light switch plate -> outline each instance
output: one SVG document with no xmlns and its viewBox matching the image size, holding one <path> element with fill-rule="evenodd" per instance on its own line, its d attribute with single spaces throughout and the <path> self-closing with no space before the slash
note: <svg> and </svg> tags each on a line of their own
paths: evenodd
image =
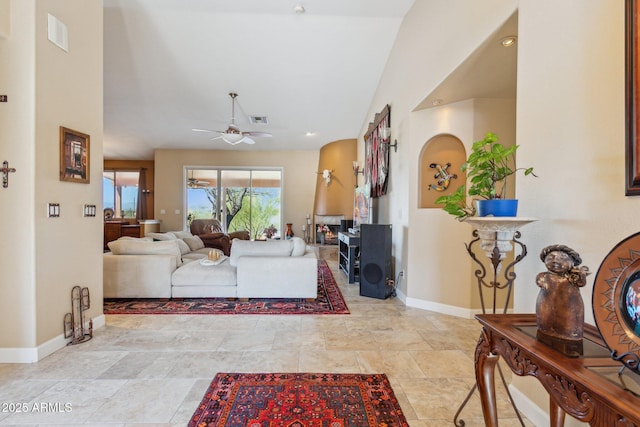
<svg viewBox="0 0 640 427">
<path fill-rule="evenodd" d="M 84 204 L 83 209 L 83 216 L 86 217 L 95 217 L 96 215 L 96 205 L 92 204 Z"/>
<path fill-rule="evenodd" d="M 47 212 L 47 216 L 55 218 L 60 217 L 60 204 L 58 203 L 48 203 Z"/>
</svg>

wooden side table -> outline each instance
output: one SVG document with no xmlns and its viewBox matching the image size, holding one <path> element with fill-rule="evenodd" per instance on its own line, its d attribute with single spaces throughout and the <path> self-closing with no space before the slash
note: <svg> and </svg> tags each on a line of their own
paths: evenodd
<svg viewBox="0 0 640 427">
<path fill-rule="evenodd" d="M 491 427 L 498 427 L 494 370 L 500 356 L 515 374 L 521 376 L 529 375 L 537 378 L 549 394 L 550 410 L 550 426 L 559 427 L 564 425 L 565 413 L 593 426 L 608 427 L 623 427 L 640 426 L 640 376 L 631 372 L 618 373 L 623 364 L 610 358 L 610 352 L 605 346 L 596 327 L 585 325 L 582 357 L 570 358 L 536 340 L 536 319 L 534 314 L 483 314 L 475 317 L 483 326 L 481 337 L 476 348 L 475 359 L 476 380 L 481 400 L 485 425 Z"/>
</svg>

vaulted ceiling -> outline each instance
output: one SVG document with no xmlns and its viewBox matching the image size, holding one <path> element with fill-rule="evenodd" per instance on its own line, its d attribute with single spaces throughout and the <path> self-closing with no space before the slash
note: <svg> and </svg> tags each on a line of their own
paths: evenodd
<svg viewBox="0 0 640 427">
<path fill-rule="evenodd" d="M 154 149 L 314 150 L 331 141 L 357 137 L 362 126 L 371 119 L 366 115 L 401 22 L 415 0 L 306 0 L 298 2 L 286 0 L 104 0 L 104 155 L 106 159 L 152 159 Z M 242 131 L 271 132 L 271 138 L 255 137 L 256 145 L 239 144 L 232 146 L 220 140 L 209 140 L 217 134 L 193 132 L 192 128 L 225 130 L 231 118 L 230 92 L 237 92 L 236 122 Z M 252 124 L 248 116 L 267 116 L 268 124 Z M 294 6 L 302 6 L 305 13 L 297 13 Z"/>
</svg>

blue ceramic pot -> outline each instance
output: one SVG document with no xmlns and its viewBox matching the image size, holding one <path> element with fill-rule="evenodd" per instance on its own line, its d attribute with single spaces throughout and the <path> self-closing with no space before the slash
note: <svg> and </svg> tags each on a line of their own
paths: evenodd
<svg viewBox="0 0 640 427">
<path fill-rule="evenodd" d="M 518 199 L 493 199 L 491 200 L 476 200 L 477 214 L 480 217 L 490 216 L 501 217 L 513 217 L 517 216 Z"/>
</svg>

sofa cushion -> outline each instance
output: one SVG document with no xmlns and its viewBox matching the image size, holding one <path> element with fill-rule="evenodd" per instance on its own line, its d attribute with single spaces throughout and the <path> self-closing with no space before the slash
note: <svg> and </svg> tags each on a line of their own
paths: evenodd
<svg viewBox="0 0 640 427">
<path fill-rule="evenodd" d="M 291 239 L 292 245 L 292 249 L 291 256 L 301 256 L 305 254 L 306 248 L 306 244 L 304 240 L 302 238 L 293 236 Z"/>
<path fill-rule="evenodd" d="M 193 236 L 191 237 L 187 237 L 183 238 L 184 242 L 188 245 L 191 250 L 192 251 L 193 251 L 204 248 L 206 246 L 205 245 L 201 238 L 197 236 Z"/>
<path fill-rule="evenodd" d="M 181 255 L 183 255 L 187 254 L 192 251 L 191 250 L 188 244 L 181 239 L 176 239 L 175 242 L 177 243 L 180 250 Z"/>
<path fill-rule="evenodd" d="M 117 239 L 118 240 L 129 240 L 148 241 L 153 241 L 153 238 L 149 237 L 140 237 L 126 236 L 122 236 Z"/>
<path fill-rule="evenodd" d="M 167 233 L 151 232 L 146 234 L 146 237 L 150 237 L 154 240 L 158 241 L 175 240 L 178 238 L 172 233 Z"/>
<path fill-rule="evenodd" d="M 166 234 L 173 234 L 176 238 L 181 239 L 187 238 L 190 237 L 194 237 L 192 236 L 194 235 L 187 231 L 171 231 Z"/>
<path fill-rule="evenodd" d="M 231 247 L 230 262 L 231 266 L 236 267 L 238 258 L 245 256 L 274 257 L 290 256 L 292 252 L 293 243 L 289 240 L 250 241 L 246 240 L 234 239 Z"/>
<path fill-rule="evenodd" d="M 180 250 L 176 241 L 155 241 L 133 240 L 121 240 L 120 239 L 108 243 L 108 247 L 114 255 L 157 255 L 161 254 L 166 255 L 172 255 L 176 257 L 176 265 L 181 266 L 182 262 Z"/>
<path fill-rule="evenodd" d="M 236 286 L 236 269 L 230 266 L 228 261 L 226 260 L 218 265 L 202 265 L 197 261 L 190 262 L 184 265 L 173 272 L 171 280 L 172 286 L 176 287 L 189 286 Z"/>
</svg>

